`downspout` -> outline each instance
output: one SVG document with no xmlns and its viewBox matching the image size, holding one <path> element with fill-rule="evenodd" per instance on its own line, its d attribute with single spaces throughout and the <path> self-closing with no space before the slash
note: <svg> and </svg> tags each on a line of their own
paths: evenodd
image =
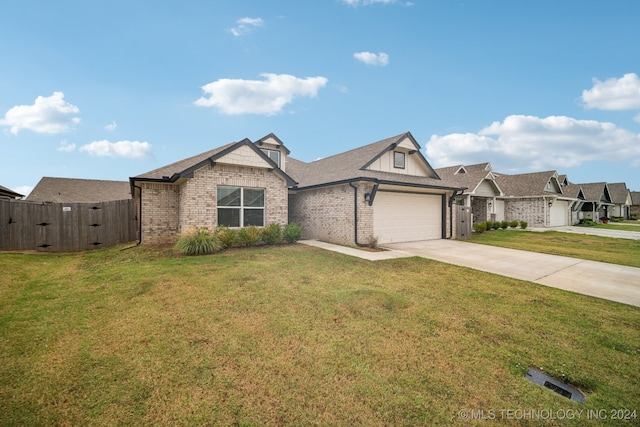
<svg viewBox="0 0 640 427">
<path fill-rule="evenodd" d="M 134 184 L 132 184 L 133 187 L 138 189 L 139 190 L 140 198 L 140 203 L 138 217 L 138 233 L 139 237 L 136 246 L 140 245 L 142 241 L 142 188 Z"/>
<path fill-rule="evenodd" d="M 463 194 L 464 190 L 465 189 L 456 189 L 458 190 L 454 190 L 454 191 L 449 199 L 448 203 L 449 207 L 450 225 L 450 230 L 449 237 L 446 239 L 452 239 L 453 237 L 453 212 L 452 207 L 456 197 Z"/>
<path fill-rule="evenodd" d="M 354 240 L 356 245 L 362 247 L 367 246 L 358 242 L 358 186 L 354 185 L 352 181 L 350 181 L 348 185 L 354 188 Z"/>
</svg>

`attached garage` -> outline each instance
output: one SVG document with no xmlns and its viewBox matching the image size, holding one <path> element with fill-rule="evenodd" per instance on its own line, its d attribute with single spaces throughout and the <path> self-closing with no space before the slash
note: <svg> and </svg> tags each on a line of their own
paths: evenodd
<svg viewBox="0 0 640 427">
<path fill-rule="evenodd" d="M 568 201 L 559 200 L 555 200 L 552 205 L 550 209 L 550 227 L 560 226 L 564 226 L 568 225 L 569 205 Z"/>
<path fill-rule="evenodd" d="M 373 234 L 379 244 L 425 240 L 443 239 L 442 230 L 443 222 L 443 208 L 444 198 L 440 195 L 377 191 L 373 205 Z"/>
</svg>

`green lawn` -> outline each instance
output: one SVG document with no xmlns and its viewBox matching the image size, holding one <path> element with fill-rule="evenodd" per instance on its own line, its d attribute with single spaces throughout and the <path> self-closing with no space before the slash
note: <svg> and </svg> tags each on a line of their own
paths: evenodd
<svg viewBox="0 0 640 427">
<path fill-rule="evenodd" d="M 474 233 L 471 242 L 510 248 L 578 258 L 636 267 L 640 267 L 640 240 L 618 239 L 598 236 L 575 234 L 554 231 L 536 232 L 521 230 L 494 230 L 480 234 Z"/>
<path fill-rule="evenodd" d="M 629 223 L 624 222 L 620 223 L 611 222 L 607 224 L 600 224 L 593 226 L 596 228 L 601 228 L 617 230 L 629 231 L 640 232 L 640 222 L 635 221 L 635 224 Z"/>
<path fill-rule="evenodd" d="M 586 410 L 606 411 L 608 425 L 621 425 L 610 417 L 610 410 L 640 410 L 640 308 L 574 294 L 534 284 L 418 258 L 372 262 L 301 245 L 230 250 L 213 256 L 177 257 L 170 250 L 139 247 L 121 251 L 115 248 L 79 254 L 0 254 L 0 406 L 0 425 L 241 425 L 246 426 L 301 425 L 488 425 L 489 420 L 463 420 L 459 414 L 493 414 L 502 425 L 603 425 L 603 420 L 587 419 Z M 527 367 L 538 367 L 579 387 L 587 396 L 587 405 L 580 405 L 523 379 Z M 573 419 L 539 420 L 506 419 L 511 414 L 543 410 L 560 417 L 569 410 L 586 411 Z M 622 425 L 637 425 L 638 418 Z"/>
</svg>

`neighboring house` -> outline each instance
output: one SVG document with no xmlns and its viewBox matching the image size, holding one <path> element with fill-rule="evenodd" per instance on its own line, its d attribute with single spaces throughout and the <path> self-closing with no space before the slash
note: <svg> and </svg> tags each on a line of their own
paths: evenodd
<svg viewBox="0 0 640 427">
<path fill-rule="evenodd" d="M 625 219 L 629 219 L 630 215 L 630 208 L 632 204 L 630 191 L 627 188 L 625 183 L 609 183 L 607 184 L 613 205 L 610 212 L 611 217 L 617 217 Z"/>
<path fill-rule="evenodd" d="M 494 173 L 498 185 L 505 195 L 500 198 L 504 201 L 504 217 L 506 221 L 517 220 L 526 221 L 530 227 L 548 227 L 563 226 L 571 224 L 571 208 L 577 201 L 576 197 L 564 194 L 559 175 L 555 171 L 544 171 L 544 172 L 510 175 Z"/>
<path fill-rule="evenodd" d="M 496 182 L 490 163 L 482 163 L 471 165 L 459 165 L 436 169 L 436 173 L 444 180 L 466 188 L 462 195 L 458 196 L 456 201 L 460 205 L 471 207 L 474 222 L 481 222 L 489 220 L 494 221 L 504 221 L 504 200 L 497 199 L 504 194 Z"/>
<path fill-rule="evenodd" d="M 131 178 L 130 183 L 140 207 L 141 243 L 173 244 L 181 232 L 191 227 L 243 226 L 295 222 L 302 227 L 304 238 L 314 238 L 342 244 L 364 244 L 444 238 L 451 236 L 453 219 L 451 203 L 458 187 L 444 183 L 420 153 L 420 147 L 410 132 L 307 164 L 289 157 L 289 151 L 275 135 L 270 134 L 254 143 L 247 139 L 221 147 Z"/>
<path fill-rule="evenodd" d="M 581 185 L 574 184 L 565 179 L 563 180 L 561 175 L 560 183 L 561 183 L 564 195 L 570 198 L 574 198 L 574 201 L 571 206 L 571 217 L 570 224 L 573 225 L 579 223 L 579 220 L 583 217 L 582 212 L 582 206 L 584 205 L 586 198 L 582 189 Z"/>
<path fill-rule="evenodd" d="M 262 226 L 272 223 L 284 225 L 288 223 L 288 189 L 296 183 L 286 172 L 288 150 L 275 135 L 270 134 L 254 143 L 247 139 L 223 146 L 131 178 L 130 183 L 140 210 L 140 243 L 169 244 L 175 242 L 180 233 L 191 227 L 216 227 L 220 225 L 238 227 L 251 225 Z"/>
<path fill-rule="evenodd" d="M 92 203 L 131 199 L 131 188 L 128 181 L 116 181 L 63 178 L 43 177 L 38 183 L 25 200 L 36 202 L 65 203 Z"/>
<path fill-rule="evenodd" d="M 611 213 L 611 209 L 613 205 L 607 183 L 603 182 L 597 183 L 587 183 L 577 184 L 582 190 L 585 199 L 581 207 L 579 214 L 579 219 L 587 218 L 592 220 L 598 222 L 603 218 L 609 218 Z"/>
<path fill-rule="evenodd" d="M 638 218 L 640 218 L 640 192 L 631 191 L 630 194 L 632 202 L 632 204 L 630 207 L 630 215 L 634 215 Z"/>
<path fill-rule="evenodd" d="M 333 156 L 307 163 L 292 159 L 288 159 L 287 170 L 298 183 L 290 192 L 289 203 L 289 220 L 302 226 L 303 236 L 342 244 L 355 244 L 360 245 L 448 238 L 453 235 L 455 210 L 452 206 L 456 195 L 462 193 L 462 187 L 441 179 L 420 152 L 420 147 L 412 135 L 408 132 Z"/>
<path fill-rule="evenodd" d="M 24 197 L 24 195 L 18 193 L 5 187 L 1 186 L 0 187 L 0 200 L 1 198 L 8 199 L 18 199 Z"/>
</svg>

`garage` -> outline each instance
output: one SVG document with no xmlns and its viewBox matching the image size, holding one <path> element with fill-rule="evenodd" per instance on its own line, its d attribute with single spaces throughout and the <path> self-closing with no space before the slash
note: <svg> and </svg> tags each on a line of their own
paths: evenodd
<svg viewBox="0 0 640 427">
<path fill-rule="evenodd" d="M 569 206 L 567 201 L 559 200 L 555 200 L 551 206 L 550 211 L 550 227 L 560 226 L 564 226 L 568 225 L 568 218 Z"/>
<path fill-rule="evenodd" d="M 443 199 L 441 195 L 377 191 L 373 205 L 373 227 L 374 235 L 377 239 L 378 244 L 440 239 L 442 238 L 442 209 Z"/>
</svg>

